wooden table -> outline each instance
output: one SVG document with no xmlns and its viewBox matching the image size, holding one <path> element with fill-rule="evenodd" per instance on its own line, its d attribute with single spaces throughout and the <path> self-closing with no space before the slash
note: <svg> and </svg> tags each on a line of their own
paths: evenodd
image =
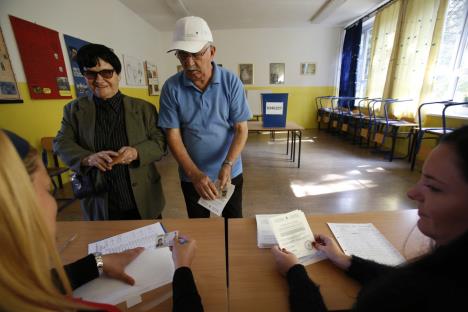
<svg viewBox="0 0 468 312">
<path fill-rule="evenodd" d="M 287 121 L 285 127 L 263 127 L 262 121 L 248 121 L 248 128 L 249 132 L 270 131 L 274 134 L 276 132 L 286 131 L 287 133 L 286 155 L 290 154 L 290 160 L 295 162 L 296 156 L 296 139 L 298 139 L 299 147 L 298 154 L 298 168 L 300 168 L 301 145 L 302 141 L 302 132 L 305 128 L 293 122 Z M 291 132 L 291 143 L 289 140 Z M 289 143 L 291 144 L 289 147 Z"/>
<path fill-rule="evenodd" d="M 256 227 L 256 222 L 254 218 L 246 218 L 244 219 L 230 219 L 228 224 L 229 272 L 229 303 L 230 311 L 288 311 L 288 286 L 286 280 L 278 273 L 273 258 L 269 249 L 261 249 L 257 248 Z M 373 223 L 380 232 L 404 255 L 405 242 L 416 223 L 418 218 L 416 210 L 406 210 L 402 211 L 357 213 L 347 214 L 309 215 L 307 219 L 313 232 L 325 234 L 333 237 L 326 223 L 330 222 L 355 223 Z M 360 286 L 332 264 L 328 259 L 308 266 L 307 271 L 314 281 L 319 285 L 326 304 L 329 310 L 345 310 L 351 308 Z"/>
<path fill-rule="evenodd" d="M 196 283 L 206 311 L 227 311 L 228 306 L 227 295 L 224 226 L 224 220 L 220 218 L 213 218 L 209 219 L 163 219 L 162 223 L 167 231 L 179 230 L 179 232 L 195 238 L 197 242 L 196 256 L 192 268 Z M 68 263 L 87 255 L 87 243 L 99 240 L 144 226 L 155 222 L 150 220 L 142 221 L 102 221 L 86 222 L 82 221 L 64 222 L 57 222 L 57 228 L 58 246 L 62 246 L 63 242 L 72 235 L 78 232 L 78 237 L 64 249 L 61 255 L 64 263 Z M 143 295 L 143 302 L 128 310 L 132 311 L 171 311 L 172 307 L 171 285 L 166 285 Z M 119 308 L 126 310 L 125 304 L 120 304 Z"/>
</svg>

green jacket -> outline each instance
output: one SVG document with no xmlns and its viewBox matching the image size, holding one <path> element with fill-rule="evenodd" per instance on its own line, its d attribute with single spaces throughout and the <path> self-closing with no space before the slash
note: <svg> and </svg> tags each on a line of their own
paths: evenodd
<svg viewBox="0 0 468 312">
<path fill-rule="evenodd" d="M 157 127 L 158 115 L 156 108 L 146 101 L 123 95 L 125 123 L 129 144 L 138 150 L 139 160 L 133 162 L 129 168 L 131 184 L 138 209 L 142 219 L 153 219 L 160 215 L 165 205 L 165 201 L 161 184 L 161 178 L 155 166 L 155 161 L 160 160 L 166 151 L 166 139 L 161 129 Z M 67 104 L 64 108 L 62 123 L 54 141 L 54 149 L 65 164 L 75 171 L 81 173 L 87 168 L 80 165 L 82 159 L 96 152 L 94 145 L 94 137 L 96 114 L 94 99 L 90 96 L 79 98 Z M 107 193 L 81 199 L 81 207 L 87 220 L 108 220 Z"/>
</svg>

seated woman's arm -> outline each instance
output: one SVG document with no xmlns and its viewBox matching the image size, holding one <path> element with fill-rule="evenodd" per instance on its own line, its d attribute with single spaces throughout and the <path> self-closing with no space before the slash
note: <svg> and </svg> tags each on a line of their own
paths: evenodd
<svg viewBox="0 0 468 312">
<path fill-rule="evenodd" d="M 73 290 L 90 281 L 98 277 L 99 275 L 94 255 L 91 254 L 87 256 L 72 263 L 65 265 L 64 268 Z"/>
<path fill-rule="evenodd" d="M 289 296 L 290 310 L 293 312 L 303 312 L 327 311 L 318 287 L 309 277 L 303 265 L 297 264 L 290 268 L 286 275 L 289 287 Z"/>
<path fill-rule="evenodd" d="M 136 258 L 145 249 L 142 247 L 139 247 L 130 249 L 123 252 L 104 255 L 102 256 L 103 264 L 103 271 L 108 277 L 120 280 L 128 284 L 133 285 L 135 282 L 133 278 L 125 273 L 126 266 Z M 89 255 L 74 262 L 64 266 L 64 269 L 70 282 L 72 289 L 75 289 L 99 276 L 96 259 L 94 254 L 89 254 Z"/>
<path fill-rule="evenodd" d="M 351 263 L 349 267 L 346 272 L 349 276 L 361 283 L 363 285 L 381 276 L 389 273 L 395 270 L 396 268 L 391 266 L 385 265 L 361 258 L 356 256 L 352 256 Z"/>
<path fill-rule="evenodd" d="M 174 272 L 173 283 L 173 312 L 193 311 L 194 312 L 203 311 L 203 305 L 194 280 L 191 269 L 187 267 L 180 267 Z"/>
</svg>

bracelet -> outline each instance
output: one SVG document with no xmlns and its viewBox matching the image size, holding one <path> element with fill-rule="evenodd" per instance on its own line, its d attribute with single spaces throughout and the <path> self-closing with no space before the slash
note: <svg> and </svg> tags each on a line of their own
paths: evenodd
<svg viewBox="0 0 468 312">
<path fill-rule="evenodd" d="M 233 166 L 233 162 L 228 160 L 225 160 L 223 163 L 223 165 L 229 165 L 232 169 Z"/>
<path fill-rule="evenodd" d="M 98 252 L 94 253 L 94 254 L 98 271 L 100 277 L 103 273 L 103 268 L 104 264 L 103 262 L 102 253 Z"/>
</svg>

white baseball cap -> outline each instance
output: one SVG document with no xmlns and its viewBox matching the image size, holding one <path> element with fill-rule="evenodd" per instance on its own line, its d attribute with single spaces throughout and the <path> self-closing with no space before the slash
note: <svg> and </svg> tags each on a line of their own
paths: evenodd
<svg viewBox="0 0 468 312">
<path fill-rule="evenodd" d="M 191 16 L 180 18 L 176 23 L 176 26 L 173 35 L 173 41 L 170 49 L 166 52 L 170 52 L 176 50 L 181 50 L 193 53 L 199 52 L 206 44 L 213 41 L 212 33 L 206 21 L 199 17 Z"/>
</svg>

